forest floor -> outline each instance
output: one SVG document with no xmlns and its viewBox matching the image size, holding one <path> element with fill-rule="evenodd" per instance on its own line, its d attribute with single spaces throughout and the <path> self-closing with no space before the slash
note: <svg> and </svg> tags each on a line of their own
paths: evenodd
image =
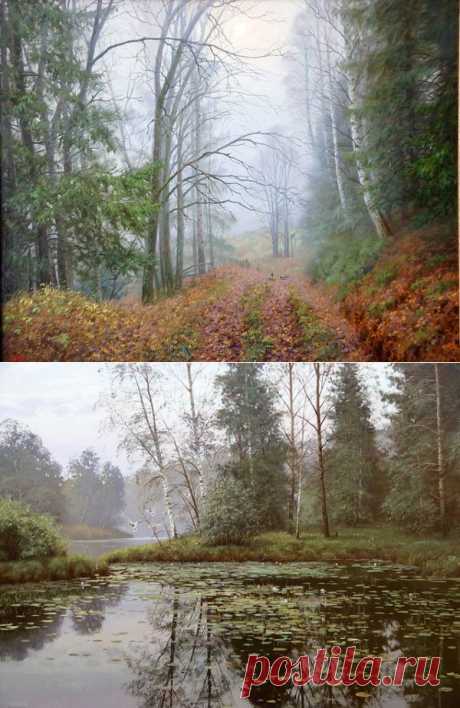
<svg viewBox="0 0 460 708">
<path fill-rule="evenodd" d="M 366 356 L 359 346 L 357 334 L 332 299 L 302 276 L 294 273 L 292 259 L 274 260 L 267 265 L 271 270 L 255 267 L 225 266 L 187 283 L 183 291 L 173 297 L 161 299 L 151 306 L 123 303 L 96 303 L 74 292 L 64 292 L 46 288 L 32 295 L 22 294 L 7 305 L 4 318 L 5 331 L 4 346 L 7 360 L 16 361 L 139 361 L 199 360 L 204 361 L 254 361 L 364 360 Z"/>
<path fill-rule="evenodd" d="M 247 266 L 223 266 L 204 276 L 188 280 L 182 292 L 147 306 L 130 302 L 95 302 L 77 293 L 45 288 L 34 294 L 19 294 L 4 309 L 4 359 L 12 361 L 308 361 L 458 361 L 460 357 L 458 341 L 458 268 L 456 251 L 429 235 L 409 233 L 398 238 L 397 249 L 390 244 L 369 273 L 349 288 L 345 298 L 338 302 L 335 290 L 320 283 L 314 283 L 305 276 L 303 259 L 260 257 Z"/>
</svg>

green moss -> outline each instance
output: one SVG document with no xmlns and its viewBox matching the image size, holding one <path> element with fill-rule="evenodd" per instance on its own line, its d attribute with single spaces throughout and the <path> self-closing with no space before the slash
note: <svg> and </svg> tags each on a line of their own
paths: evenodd
<svg viewBox="0 0 460 708">
<path fill-rule="evenodd" d="M 431 286 L 427 291 L 427 296 L 431 298 L 435 298 L 438 296 L 443 294 L 448 291 L 457 287 L 457 284 L 455 280 L 443 280 Z"/>
<path fill-rule="evenodd" d="M 341 358 L 342 353 L 342 349 L 333 331 L 324 325 L 309 305 L 304 301 L 300 299 L 296 291 L 292 290 L 290 294 L 290 301 L 293 307 L 300 327 L 302 331 L 302 337 L 307 348 L 311 353 L 314 360 L 321 361 L 335 361 Z"/>
<path fill-rule="evenodd" d="M 377 284 L 382 287 L 386 286 L 396 279 L 398 272 L 398 268 L 394 265 L 387 265 L 386 267 L 378 269 L 374 274 L 374 279 Z"/>
<path fill-rule="evenodd" d="M 367 309 L 370 316 L 376 318 L 381 317 L 387 310 L 392 309 L 396 302 L 396 298 L 388 298 L 382 302 L 369 305 Z"/>
<path fill-rule="evenodd" d="M 243 347 L 243 359 L 246 361 L 261 361 L 266 359 L 267 351 L 269 351 L 273 345 L 273 341 L 271 337 L 266 336 L 264 332 L 264 324 L 261 311 L 262 305 L 268 290 L 268 286 L 264 284 L 255 287 L 246 296 L 242 298 L 242 304 L 245 311 L 244 319 L 245 331 L 242 337 Z"/>
</svg>

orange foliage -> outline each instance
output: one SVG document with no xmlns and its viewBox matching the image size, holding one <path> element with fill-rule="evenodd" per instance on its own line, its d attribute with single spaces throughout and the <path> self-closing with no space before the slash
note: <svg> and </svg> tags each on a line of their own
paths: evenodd
<svg viewBox="0 0 460 708">
<path fill-rule="evenodd" d="M 172 297 L 160 299 L 154 305 L 126 304 L 109 302 L 97 303 L 73 291 L 61 291 L 48 287 L 33 294 L 20 294 L 6 305 L 4 315 L 4 352 L 7 361 L 155 361 L 188 360 L 196 343 L 196 326 L 208 308 L 212 308 L 216 300 L 225 292 L 230 274 L 226 271 L 219 274 L 209 274 L 188 285 L 182 292 Z"/>
<path fill-rule="evenodd" d="M 458 361 L 460 357 L 459 336 L 459 311 L 458 256 L 454 245 L 446 246 L 446 240 L 430 231 L 405 234 L 397 238 L 383 253 L 374 269 L 364 277 L 346 298 L 343 305 L 345 314 L 359 332 L 364 348 L 374 360 L 391 361 Z"/>
</svg>

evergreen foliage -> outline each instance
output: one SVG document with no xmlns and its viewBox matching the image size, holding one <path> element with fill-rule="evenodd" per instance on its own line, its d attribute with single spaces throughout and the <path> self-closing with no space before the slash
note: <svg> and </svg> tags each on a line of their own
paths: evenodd
<svg viewBox="0 0 460 708">
<path fill-rule="evenodd" d="M 439 507 L 438 433 L 436 415 L 435 364 L 415 364 L 410 365 L 396 365 L 393 379 L 396 389 L 385 397 L 394 408 L 391 418 L 391 453 L 388 466 L 389 486 L 384 506 L 388 519 L 404 528 L 420 533 L 432 530 L 442 530 Z M 458 526 L 460 515 L 459 495 L 460 485 L 460 391 L 459 380 L 460 366 L 456 364 L 440 368 L 441 418 L 440 443 L 444 459 L 443 470 L 445 477 L 445 495 L 447 507 L 447 529 Z"/>
<path fill-rule="evenodd" d="M 353 525 L 366 523 L 378 518 L 385 489 L 381 466 L 379 462 L 380 453 L 376 443 L 374 427 L 372 423 L 367 392 L 362 382 L 356 365 L 348 364 L 341 367 L 335 381 L 333 394 L 334 402 L 331 417 L 333 431 L 326 459 L 329 475 L 329 498 L 332 517 L 337 524 Z"/>
<path fill-rule="evenodd" d="M 458 82 L 458 0 L 406 0 L 333 0 L 327 3 L 309 3 L 320 9 L 307 17 L 304 41 L 307 60 L 305 69 L 310 81 L 307 103 L 310 113 L 307 122 L 313 123 L 309 141 L 309 159 L 313 164 L 307 187 L 304 227 L 306 240 L 316 249 L 310 271 L 314 276 L 342 286 L 355 281 L 371 268 L 384 241 L 401 224 L 450 223 L 451 238 L 455 238 L 455 219 L 457 211 L 457 106 Z M 312 31 L 330 38 L 312 46 L 310 35 Z M 325 86 L 324 98 L 319 99 L 317 94 Z"/>
<path fill-rule="evenodd" d="M 216 416 L 217 425 L 225 431 L 233 458 L 232 463 L 220 468 L 215 486 L 210 493 L 210 515 L 205 523 L 209 535 L 213 540 L 225 537 L 243 540 L 250 530 L 258 531 L 285 527 L 287 504 L 287 476 L 284 468 L 287 451 L 281 432 L 281 415 L 275 405 L 275 391 L 272 384 L 264 378 L 264 366 L 260 364 L 229 365 L 226 372 L 216 379 L 222 395 L 222 404 Z M 238 491 L 237 495 L 230 494 L 228 509 L 224 491 L 234 483 Z M 239 532 L 242 517 L 247 517 Z M 236 499 L 238 510 L 234 512 Z M 228 524 L 234 529 L 231 533 Z M 218 512 L 219 503 L 223 504 Z"/>
</svg>

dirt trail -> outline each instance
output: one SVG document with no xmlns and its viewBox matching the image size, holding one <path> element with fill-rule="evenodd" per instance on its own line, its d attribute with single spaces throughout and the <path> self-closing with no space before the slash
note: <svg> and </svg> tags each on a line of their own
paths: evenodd
<svg viewBox="0 0 460 708">
<path fill-rule="evenodd" d="M 359 346 L 358 338 L 352 327 L 340 313 L 339 308 L 321 288 L 313 284 L 291 263 L 276 262 L 264 264 L 264 268 L 232 268 L 230 286 L 223 298 L 213 305 L 198 325 L 199 330 L 198 345 L 193 352 L 193 359 L 204 361 L 216 360 L 245 361 L 255 359 L 269 361 L 349 360 L 355 361 L 368 359 Z"/>
<path fill-rule="evenodd" d="M 265 280 L 265 275 L 251 269 L 238 268 L 230 270 L 230 287 L 224 297 L 211 307 L 198 325 L 200 337 L 198 346 L 193 352 L 193 360 L 202 361 L 239 361 L 243 359 L 245 323 L 244 319 L 245 315 L 244 300 L 245 295 L 254 287 Z"/>
</svg>

